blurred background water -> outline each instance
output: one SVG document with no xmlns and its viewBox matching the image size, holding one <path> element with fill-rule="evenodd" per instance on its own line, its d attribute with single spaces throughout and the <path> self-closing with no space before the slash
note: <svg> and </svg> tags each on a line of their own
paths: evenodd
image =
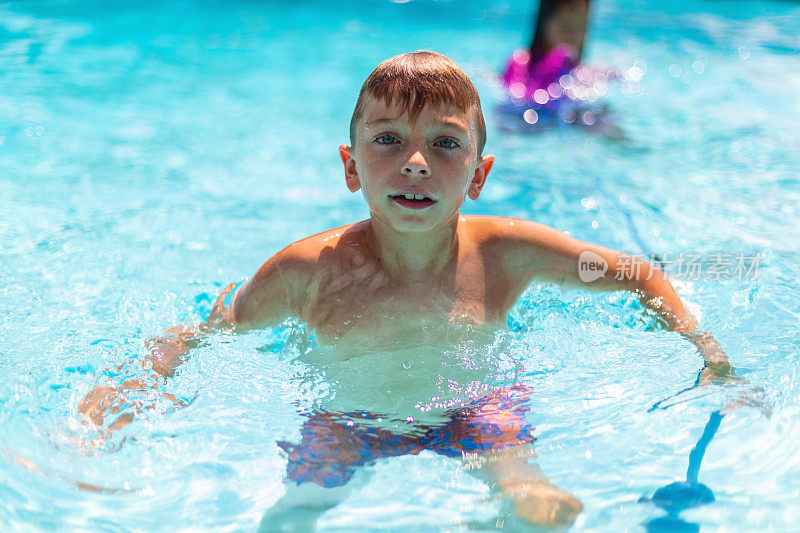
<svg viewBox="0 0 800 533">
<path fill-rule="evenodd" d="M 586 60 L 622 73 L 604 97 L 626 139 L 616 141 L 566 126 L 538 132 L 509 130 L 495 107 L 504 99 L 495 77 L 512 51 L 528 43 L 532 6 L 524 1 L 298 2 L 108 2 L 50 0 L 0 3 L 0 348 L 0 523 L 6 529 L 172 530 L 179 529 L 252 530 L 282 492 L 284 460 L 274 442 L 298 435 L 297 407 L 329 395 L 336 384 L 298 358 L 297 326 L 239 336 L 217 336 L 196 351 L 168 387 L 192 404 L 176 413 L 164 406 L 125 430 L 130 440 L 117 451 L 82 452 L 77 443 L 85 432 L 76 414 L 77 403 L 108 367 L 142 356 L 144 340 L 179 322 L 204 320 L 220 287 L 253 274 L 267 257 L 298 238 L 369 216 L 362 200 L 345 189 L 336 146 L 347 141 L 348 123 L 361 82 L 381 59 L 421 47 L 445 53 L 465 69 L 481 93 L 489 131 L 486 151 L 498 159 L 483 195 L 463 212 L 526 217 L 613 248 L 674 259 L 682 254 L 764 256 L 756 275 L 690 278 L 673 272 L 677 289 L 750 383 L 761 386 L 773 408 L 771 419 L 748 407 L 727 416 L 708 450 L 700 478 L 716 493 L 717 502 L 682 515 L 705 531 L 790 531 L 800 519 L 800 466 L 798 408 L 800 193 L 800 5 L 792 2 L 596 1 L 591 11 Z M 701 360 L 678 335 L 650 329 L 636 302 L 622 294 L 565 293 L 547 286 L 532 286 L 514 311 L 501 355 L 525 364 L 524 381 L 535 388 L 530 421 L 537 427 L 539 462 L 552 481 L 579 497 L 586 506 L 575 531 L 636 531 L 663 512 L 637 499 L 684 475 L 688 456 L 710 414 L 737 393 L 712 387 L 710 395 L 648 414 L 651 404 L 693 383 Z M 426 453 L 379 462 L 361 489 L 320 521 L 323 530 L 483 530 L 502 525 L 506 511 L 485 485 L 466 474 L 458 461 Z M 133 492 L 97 493 L 77 488 L 76 481 Z"/>
</svg>

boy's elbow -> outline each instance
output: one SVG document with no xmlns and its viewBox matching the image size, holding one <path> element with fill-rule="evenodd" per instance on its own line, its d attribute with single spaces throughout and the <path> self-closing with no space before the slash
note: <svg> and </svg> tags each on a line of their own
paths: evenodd
<svg viewBox="0 0 800 533">
<path fill-rule="evenodd" d="M 646 306 L 656 311 L 671 331 L 687 333 L 692 333 L 696 331 L 697 323 L 693 316 L 689 313 L 672 285 L 666 278 L 661 270 L 648 263 L 650 269 L 648 275 L 640 277 L 633 284 L 637 293 L 641 295 L 641 299 Z"/>
</svg>

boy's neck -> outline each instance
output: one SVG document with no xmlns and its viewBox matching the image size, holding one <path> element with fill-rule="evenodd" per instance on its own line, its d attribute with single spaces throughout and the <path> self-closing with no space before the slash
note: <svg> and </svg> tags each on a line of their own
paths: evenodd
<svg viewBox="0 0 800 533">
<path fill-rule="evenodd" d="M 416 232 L 410 233 L 400 232 L 374 218 L 370 218 L 369 237 L 369 245 L 376 257 L 391 276 L 400 280 L 411 281 L 432 280 L 442 272 L 456 253 L 458 248 L 457 229 L 459 215 L 457 212 L 452 219 L 442 226 L 427 232 Z"/>
</svg>

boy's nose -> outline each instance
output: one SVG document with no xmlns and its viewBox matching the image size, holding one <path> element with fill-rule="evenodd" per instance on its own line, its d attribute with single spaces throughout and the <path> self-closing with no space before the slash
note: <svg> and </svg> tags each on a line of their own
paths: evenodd
<svg viewBox="0 0 800 533">
<path fill-rule="evenodd" d="M 401 169 L 401 174 L 408 176 L 419 176 L 424 178 L 430 176 L 430 170 L 424 157 L 419 151 L 416 151 L 403 165 Z"/>
</svg>

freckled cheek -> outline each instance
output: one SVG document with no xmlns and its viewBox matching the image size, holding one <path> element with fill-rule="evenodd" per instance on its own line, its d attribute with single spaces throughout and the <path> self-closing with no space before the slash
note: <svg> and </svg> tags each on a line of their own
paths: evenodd
<svg viewBox="0 0 800 533">
<path fill-rule="evenodd" d="M 357 170 L 363 182 L 366 181 L 373 181 L 376 177 L 381 175 L 384 171 L 385 164 L 377 158 L 368 156 L 361 159 L 357 165 Z"/>
<path fill-rule="evenodd" d="M 472 171 L 470 159 L 458 159 L 448 160 L 442 160 L 438 166 L 438 174 L 444 174 L 455 177 L 462 178 L 470 176 Z M 432 172 L 437 175 L 437 170 L 435 167 Z"/>
<path fill-rule="evenodd" d="M 399 167 L 400 163 L 396 155 L 387 150 L 382 151 L 377 153 L 373 151 L 365 151 L 361 158 L 361 167 L 365 173 L 372 174 L 380 173 L 388 169 Z"/>
<path fill-rule="evenodd" d="M 385 193 L 386 188 L 389 186 L 387 178 L 387 172 L 386 165 L 382 162 L 362 159 L 357 168 L 360 178 L 361 190 L 366 199 L 370 199 L 374 200 L 378 197 L 382 197 Z"/>
</svg>

